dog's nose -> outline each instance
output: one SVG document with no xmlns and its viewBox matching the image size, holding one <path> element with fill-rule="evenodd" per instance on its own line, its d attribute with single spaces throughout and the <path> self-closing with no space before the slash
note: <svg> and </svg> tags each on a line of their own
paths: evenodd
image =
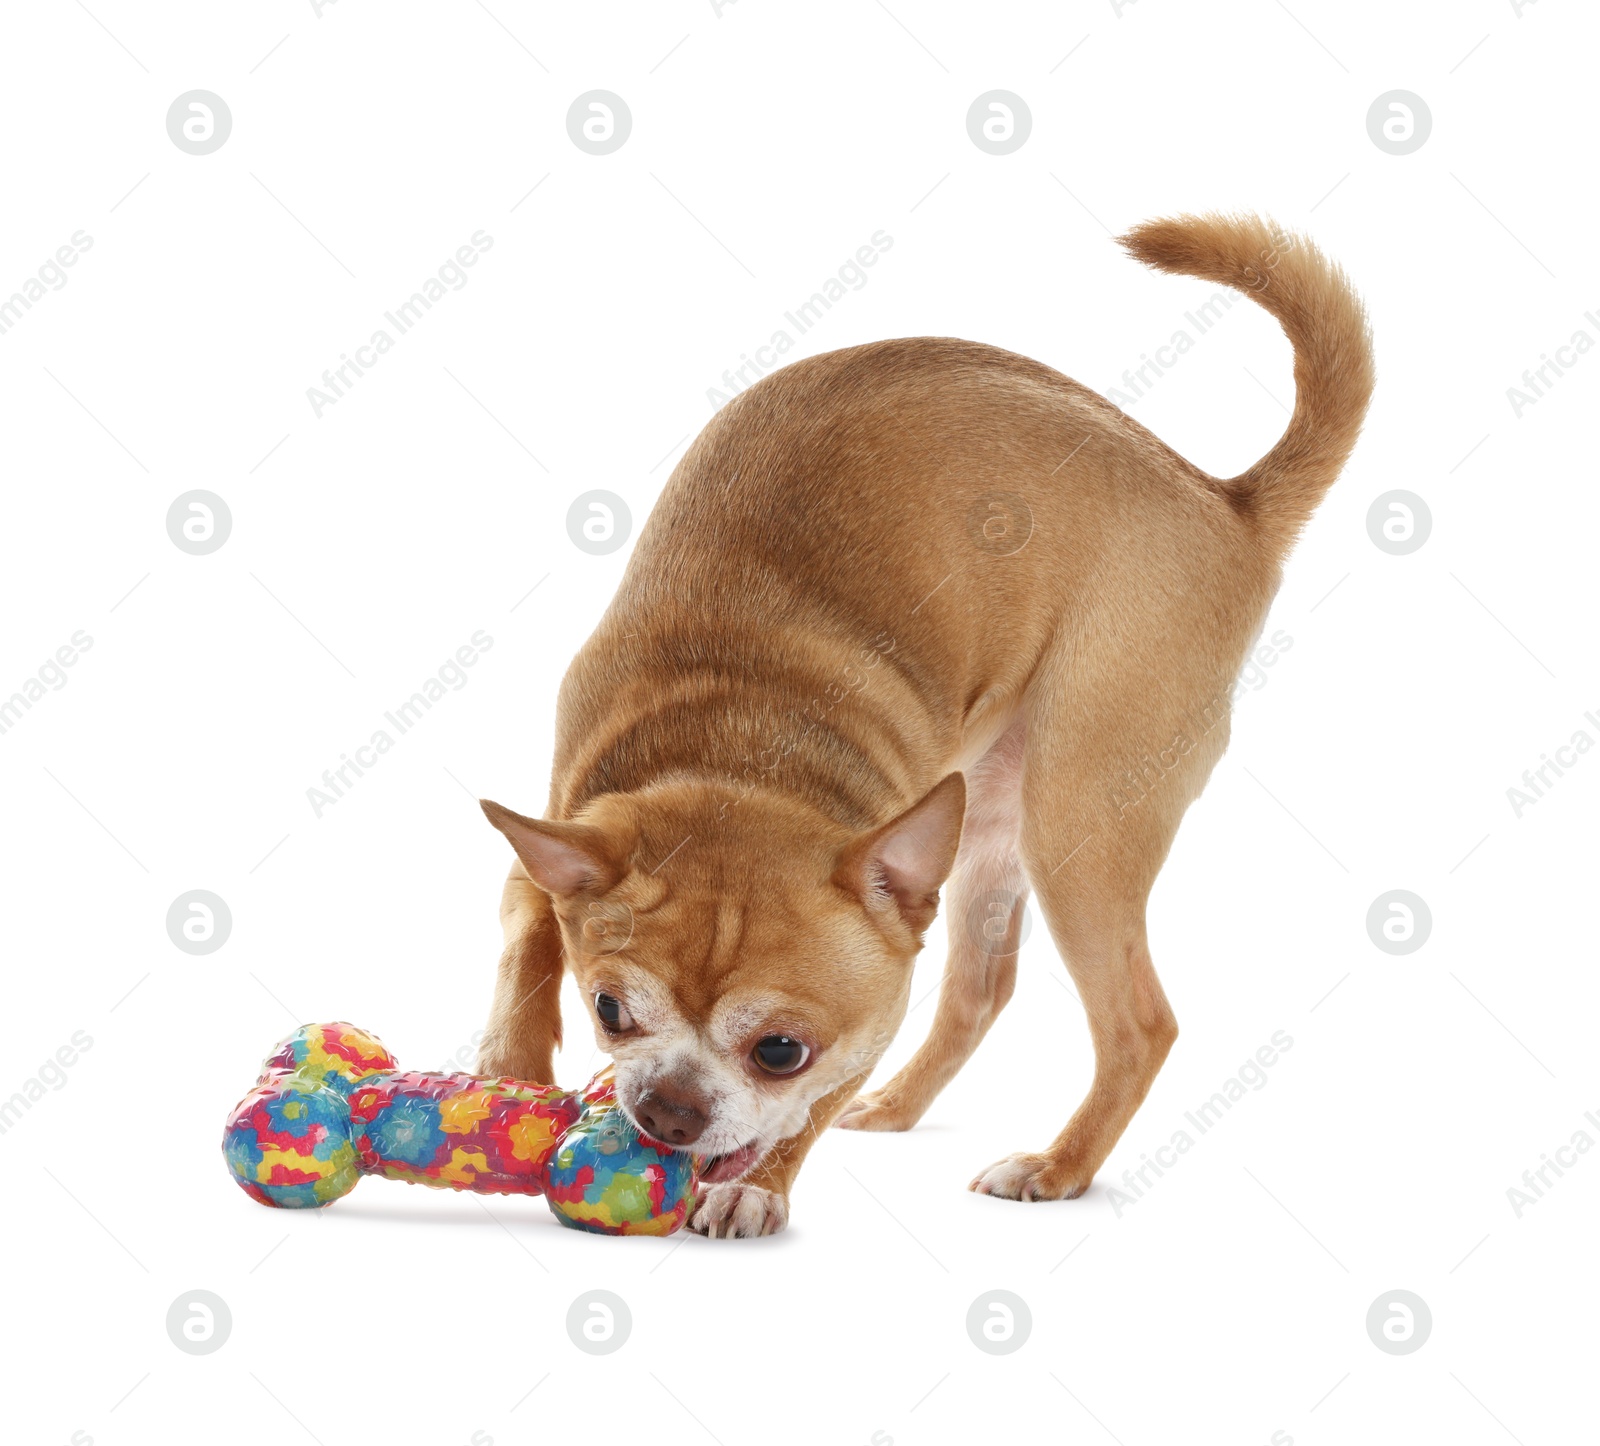
<svg viewBox="0 0 1600 1446">
<path fill-rule="evenodd" d="M 707 1123 L 702 1101 L 688 1092 L 664 1083 L 659 1083 L 643 1092 L 634 1106 L 634 1113 L 638 1122 L 648 1134 L 664 1143 L 676 1146 L 687 1146 L 699 1138 Z"/>
</svg>

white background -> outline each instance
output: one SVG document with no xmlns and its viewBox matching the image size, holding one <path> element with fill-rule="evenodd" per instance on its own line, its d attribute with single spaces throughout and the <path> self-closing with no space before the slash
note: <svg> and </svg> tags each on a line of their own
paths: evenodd
<svg viewBox="0 0 1600 1446">
<path fill-rule="evenodd" d="M 1593 641 L 1593 353 L 1518 418 L 1505 393 L 1596 308 L 1592 17 L 1574 3 L 1139 3 L 989 4 L 663 0 L 563 8 L 512 1 L 228 6 L 92 0 L 8 14 L 1 294 L 20 287 L 79 228 L 94 246 L 0 341 L 7 485 L 0 694 L 10 695 L 80 628 L 94 645 L 0 741 L 6 923 L 0 1095 L 22 1087 L 80 1029 L 94 1044 L 4 1135 L 6 1440 L 31 1443 L 558 1442 L 955 1442 L 995 1436 L 1091 1442 L 1568 1442 L 1593 1435 L 1596 1151 L 1517 1217 L 1506 1192 L 1600 1110 L 1590 892 L 1597 758 L 1589 754 L 1517 818 L 1505 791 L 1600 710 Z M 1079 1202 L 1022 1207 L 965 1193 L 979 1167 L 1055 1134 L 1090 1075 L 1086 1027 L 1042 926 L 1026 944 L 1016 1000 L 956 1085 L 909 1136 L 829 1135 L 801 1174 L 788 1233 L 755 1243 L 608 1241 L 559 1230 L 541 1202 L 434 1195 L 378 1181 L 316 1215 L 265 1211 L 230 1184 L 217 1147 L 222 1119 L 275 1039 L 300 1020 L 354 1019 L 419 1068 L 469 1047 L 488 1010 L 506 849 L 472 799 L 543 808 L 557 681 L 615 587 L 629 550 L 589 557 L 568 541 L 566 510 L 581 491 L 615 490 L 642 521 L 722 377 L 878 229 L 895 244 L 792 356 L 896 335 L 958 334 L 1023 351 L 1105 390 L 1210 293 L 1123 259 L 1107 235 L 1156 213 L 1237 206 L 1308 231 L 1351 271 L 1372 309 L 1380 382 L 1364 440 L 1294 556 L 1268 624 L 1294 641 L 1238 706 L 1232 748 L 1188 820 L 1152 901 L 1152 949 L 1184 1034 L 1098 1184 Z M 1287 344 L 1268 317 L 1239 304 L 1132 411 L 1199 466 L 1232 476 L 1272 445 L 1293 395 Z M 480 228 L 495 245 L 436 308 L 319 420 L 305 391 Z M 318 819 L 305 792 L 480 628 L 494 646 L 423 723 Z M 1131 1207 L 1107 1193 L 1278 1029 L 1295 1042 L 1248 1097 Z M 167 539 L 168 504 L 194 487 L 225 497 L 234 529 L 219 552 L 191 557 Z M 192 888 L 222 895 L 234 919 L 224 948 L 195 958 L 168 941 L 167 906 Z M 967 106 L 997 87 L 1025 98 L 1034 128 L 1020 151 L 994 158 L 967 139 Z M 583 1355 L 566 1335 L 568 1306 L 597 1287 L 629 1303 L 633 1334 L 615 1355 Z M 567 106 L 592 88 L 621 94 L 634 115 L 628 143 L 598 158 L 568 140 Z M 1414 1355 L 1379 1352 L 1364 1328 L 1369 1304 L 1400 1287 L 1429 1303 L 1433 1333 Z M 167 138 L 167 107 L 195 87 L 225 98 L 234 129 L 213 155 L 189 156 Z M 1368 539 L 1367 509 L 1393 487 L 1421 494 L 1434 522 L 1423 548 L 1391 557 Z M 196 1288 L 228 1302 L 232 1336 L 209 1356 L 180 1353 L 164 1328 L 169 1305 Z M 1367 907 L 1397 887 L 1428 901 L 1432 937 L 1404 958 L 1373 947 Z M 1368 139 L 1368 105 L 1397 87 L 1427 100 L 1433 133 L 1401 158 Z M 1029 1303 L 1031 1337 L 1005 1357 L 974 1348 L 967 1308 L 996 1287 Z M 887 1074 L 927 1027 L 944 945 L 935 927 Z M 598 1060 L 574 1000 L 561 1081 L 579 1084 Z"/>
</svg>

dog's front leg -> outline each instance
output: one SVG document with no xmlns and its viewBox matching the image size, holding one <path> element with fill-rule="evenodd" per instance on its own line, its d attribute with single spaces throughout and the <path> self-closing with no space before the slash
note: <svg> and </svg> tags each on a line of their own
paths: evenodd
<svg viewBox="0 0 1600 1446">
<path fill-rule="evenodd" d="M 871 1071 L 855 1076 L 812 1104 L 806 1124 L 793 1137 L 777 1142 L 745 1176 L 736 1181 L 700 1186 L 689 1220 L 689 1228 L 710 1238 L 730 1239 L 771 1235 L 785 1228 L 789 1217 L 789 1197 L 794 1179 L 811 1147 L 864 1084 Z"/>
<path fill-rule="evenodd" d="M 539 1084 L 553 1084 L 552 1055 L 561 1043 L 560 989 L 563 969 L 562 942 L 550 896 L 530 879 L 520 861 L 513 864 L 505 884 L 500 913 L 506 943 L 499 965 L 491 1013 L 478 1054 L 478 1074 L 507 1076 Z"/>
</svg>

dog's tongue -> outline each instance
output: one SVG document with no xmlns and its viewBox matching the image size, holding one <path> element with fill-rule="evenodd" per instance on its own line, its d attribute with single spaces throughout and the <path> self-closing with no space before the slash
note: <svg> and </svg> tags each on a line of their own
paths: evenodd
<svg viewBox="0 0 1600 1446">
<path fill-rule="evenodd" d="M 745 1173 L 755 1163 L 761 1152 L 758 1142 L 752 1142 L 732 1152 L 706 1159 L 699 1172 L 699 1179 L 705 1183 L 721 1183 L 735 1180 Z"/>
</svg>

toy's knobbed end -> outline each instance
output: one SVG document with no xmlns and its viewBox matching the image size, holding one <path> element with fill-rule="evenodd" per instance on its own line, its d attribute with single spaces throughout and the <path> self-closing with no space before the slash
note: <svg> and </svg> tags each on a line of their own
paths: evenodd
<svg viewBox="0 0 1600 1446">
<path fill-rule="evenodd" d="M 283 1208 L 312 1208 L 326 1205 L 351 1190 L 361 1175 L 348 1095 L 359 1082 L 397 1067 L 385 1047 L 373 1036 L 344 1023 L 302 1026 L 284 1039 L 265 1062 L 256 1087 L 235 1107 L 225 1127 L 223 1149 L 231 1173 L 239 1186 L 260 1203 Z"/>
<path fill-rule="evenodd" d="M 348 1099 L 337 1090 L 298 1072 L 255 1087 L 234 1109 L 225 1126 L 223 1149 L 231 1173 L 238 1184 L 258 1202 L 287 1209 L 324 1206 L 352 1189 L 360 1176 Z"/>
<path fill-rule="evenodd" d="M 607 1071 L 584 1091 L 585 1112 L 565 1135 L 549 1165 L 546 1194 L 560 1223 L 593 1233 L 667 1236 L 686 1221 L 696 1182 L 696 1162 L 691 1156 L 644 1139 L 617 1104 Z"/>
<path fill-rule="evenodd" d="M 303 1025 L 282 1040 L 264 1062 L 257 1084 L 265 1084 L 288 1073 L 302 1073 L 347 1095 L 358 1082 L 377 1074 L 398 1070 L 397 1062 L 378 1038 L 345 1022 Z"/>
</svg>

